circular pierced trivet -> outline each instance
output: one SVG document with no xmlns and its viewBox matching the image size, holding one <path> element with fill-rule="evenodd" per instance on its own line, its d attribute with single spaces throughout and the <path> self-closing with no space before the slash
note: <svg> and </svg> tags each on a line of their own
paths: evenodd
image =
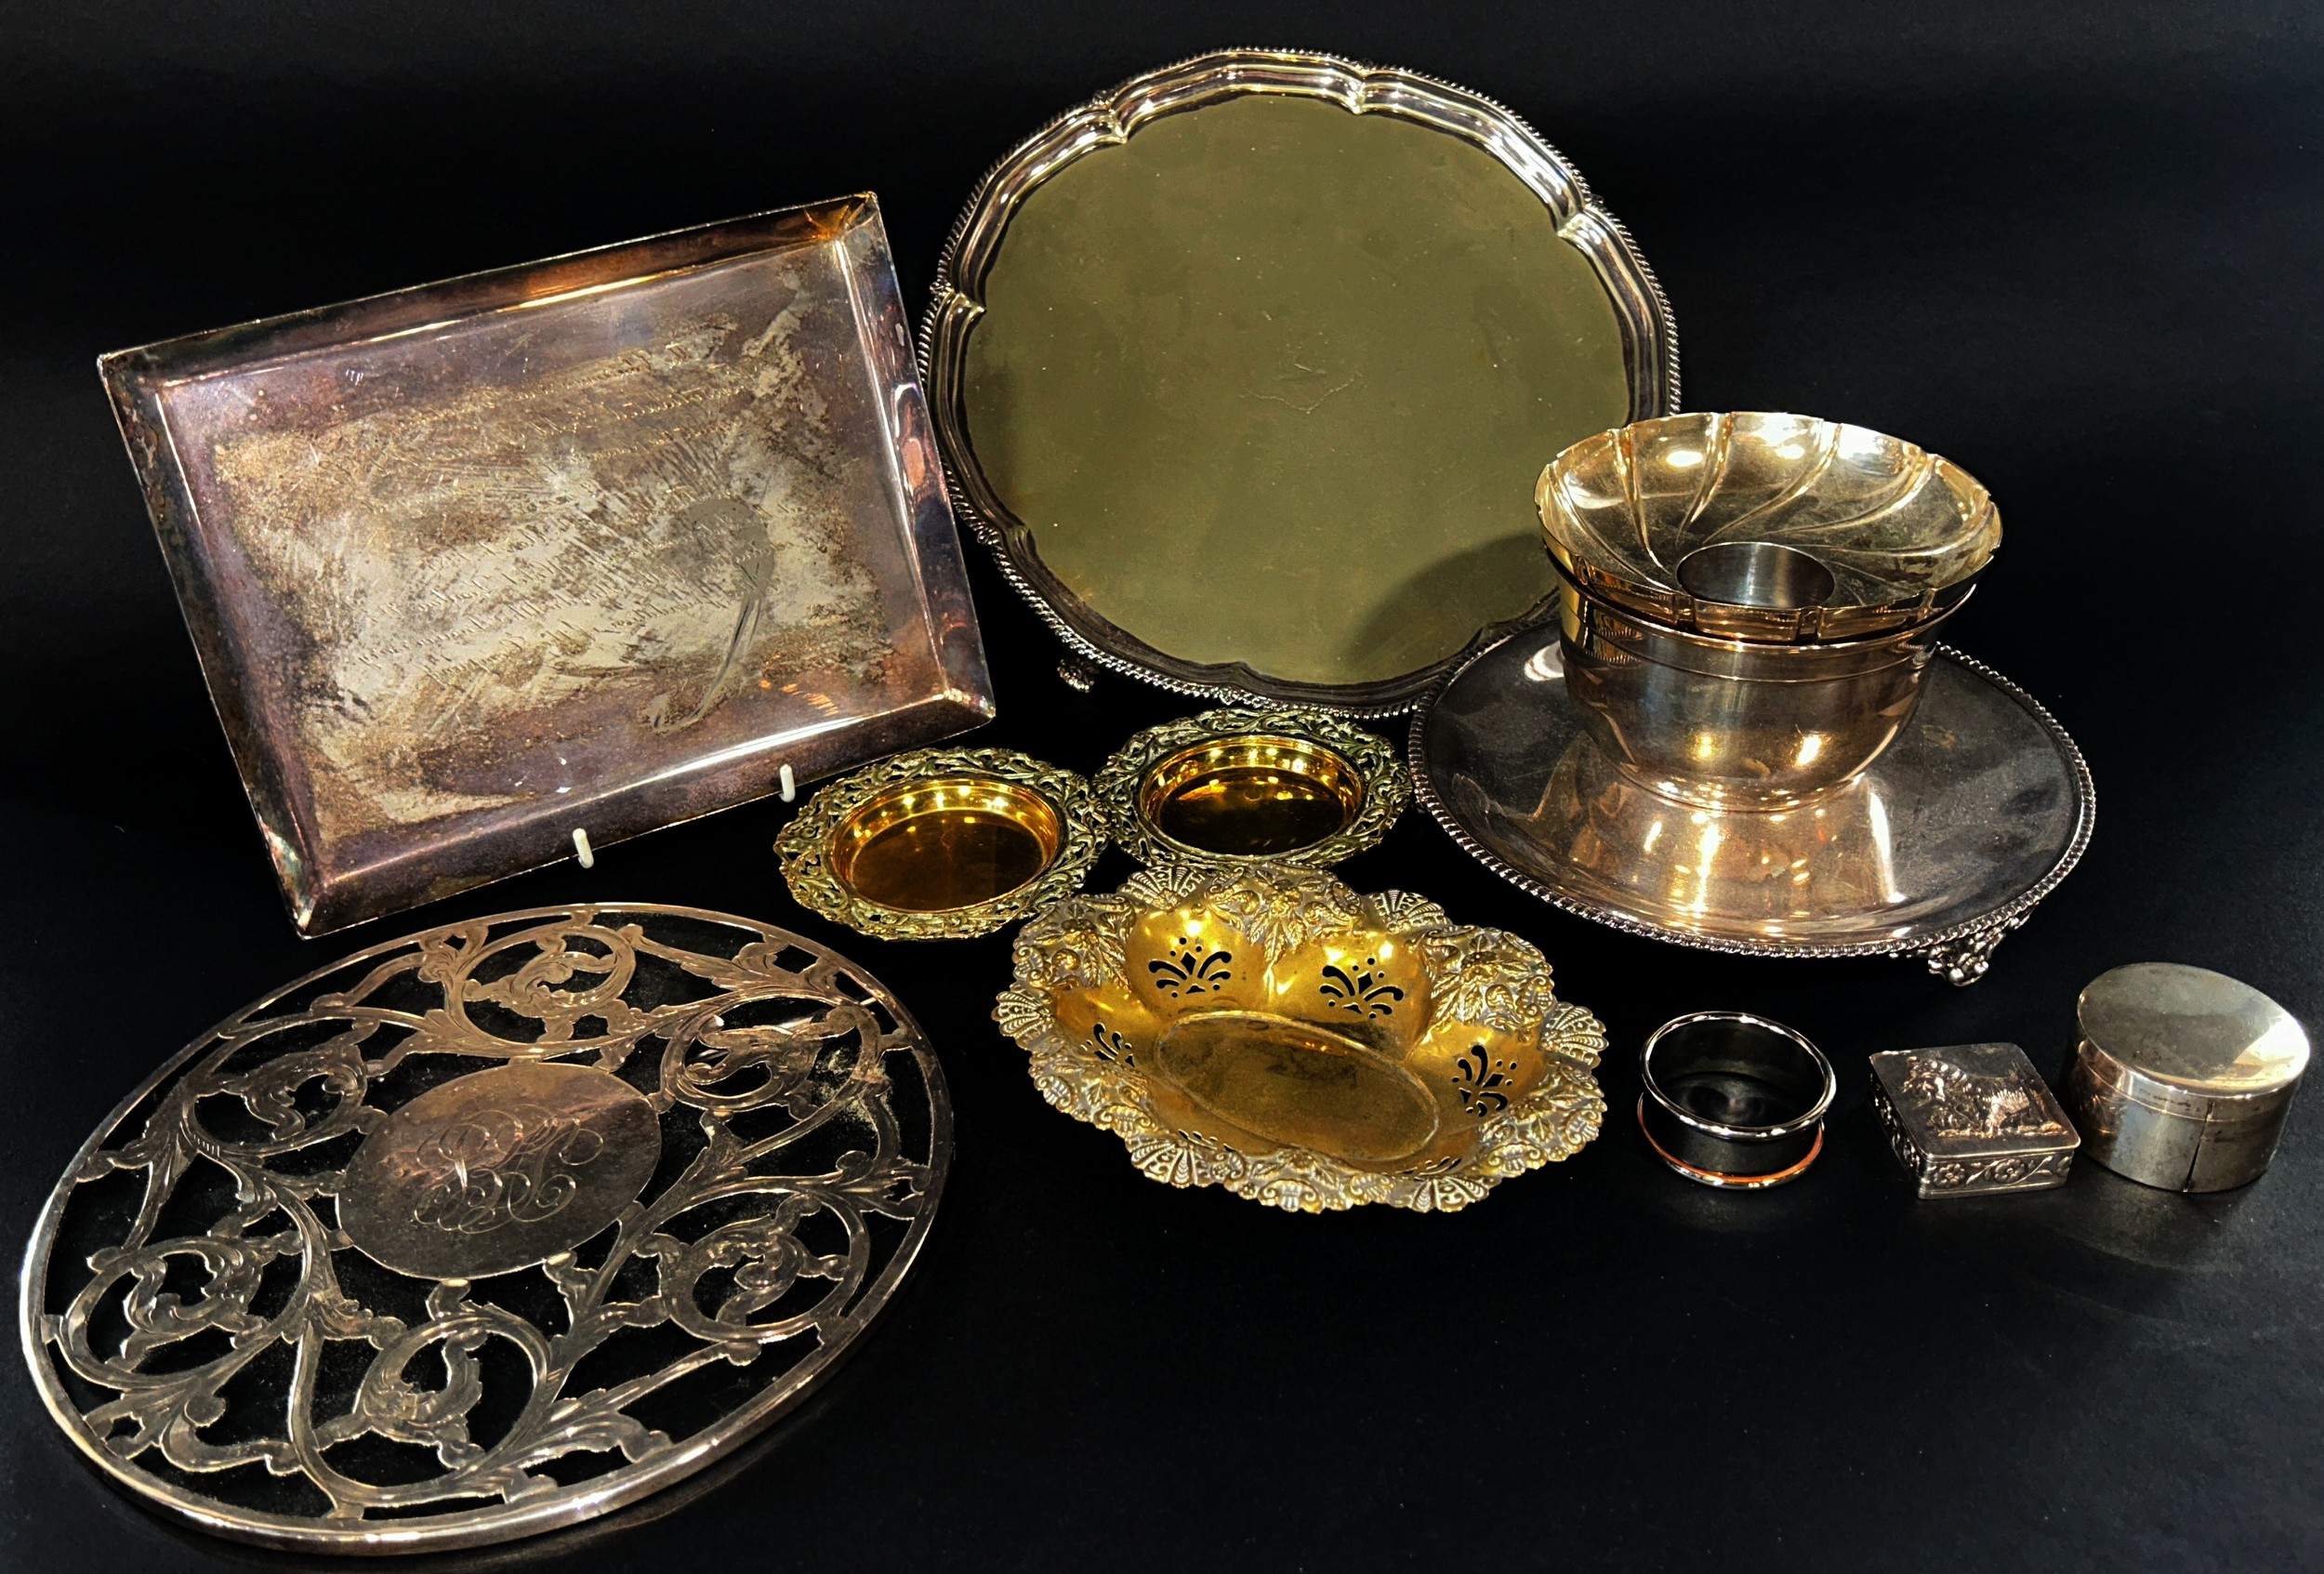
<svg viewBox="0 0 2324 1574">
<path fill-rule="evenodd" d="M 914 1023 L 882 986 L 838 957 L 776 928 L 692 909 L 612 905 L 522 912 L 444 927 L 363 952 L 244 1009 L 173 1059 L 122 1105 L 76 1157 L 42 1214 L 24 1263 L 20 1318 L 34 1380 L 58 1423 L 115 1480 L 218 1533 L 278 1545 L 350 1553 L 435 1549 L 501 1540 L 597 1515 L 698 1470 L 761 1429 L 828 1369 L 896 1290 L 929 1230 L 951 1150 L 951 1111 L 939 1068 Z"/>
</svg>

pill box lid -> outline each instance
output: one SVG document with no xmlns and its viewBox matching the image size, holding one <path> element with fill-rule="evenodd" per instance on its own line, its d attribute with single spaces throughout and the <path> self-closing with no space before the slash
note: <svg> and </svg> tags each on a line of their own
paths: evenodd
<svg viewBox="0 0 2324 1574">
<path fill-rule="evenodd" d="M 1915 1150 L 1935 1158 L 1987 1158 L 2009 1155 L 2072 1152 L 2080 1138 L 2052 1091 L 2020 1048 L 2005 1041 L 1878 1052 L 1869 1057 L 1870 1069 L 1898 1131 Z"/>
<path fill-rule="evenodd" d="M 2300 1079 L 2309 1057 L 2309 1035 L 2288 1011 L 2251 985 L 2210 970 L 2172 963 L 2145 962 L 2115 968 L 2091 983 L 2079 998 L 2078 1017 L 2082 1040 L 2129 1069 L 2174 1087 L 2212 1095 L 2239 1097 L 2287 1091 Z"/>
</svg>

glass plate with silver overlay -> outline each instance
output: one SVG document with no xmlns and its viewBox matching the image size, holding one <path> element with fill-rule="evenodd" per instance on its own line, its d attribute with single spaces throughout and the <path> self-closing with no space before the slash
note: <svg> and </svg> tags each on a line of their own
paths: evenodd
<svg viewBox="0 0 2324 1574">
<path fill-rule="evenodd" d="M 33 1381 L 56 1422 L 115 1482 L 212 1532 L 305 1551 L 381 1553 L 475 1546 L 594 1517 L 696 1472 L 768 1426 L 843 1355 L 893 1294 L 925 1239 L 951 1157 L 951 1111 L 941 1070 L 915 1023 L 884 987 L 839 957 L 777 928 L 695 909 L 603 904 L 512 913 L 445 926 L 357 953 L 240 1011 L 161 1067 L 80 1149 L 41 1215 L 23 1265 L 20 1316 Z"/>
<path fill-rule="evenodd" d="M 1575 439 L 1677 406 L 1676 340 L 1667 303 L 1630 238 L 1558 152 L 1501 105 L 1420 74 L 1299 51 L 1231 49 L 1142 75 L 1062 116 L 1002 160 L 979 185 L 944 254 L 919 353 L 953 495 L 1012 581 L 1074 651 L 1067 675 L 1086 683 L 1090 661 L 1188 694 L 1383 715 L 1409 709 L 1441 673 L 1537 609 L 1552 584 L 1528 509 L 1540 463 Z"/>
<path fill-rule="evenodd" d="M 1781 812 L 1717 811 L 1663 797 L 1625 775 L 1588 739 L 1566 685 L 1558 628 L 1552 624 L 1513 635 L 1464 665 L 1414 716 L 1407 747 L 1418 798 L 1463 849 L 1513 884 L 1566 910 L 1633 933 L 1718 952 L 1795 957 L 1921 956 L 1938 975 L 1966 985 L 1985 974 L 1994 949 L 2072 869 L 2086 847 L 2095 817 L 2094 787 L 2079 747 L 2041 706 L 1989 668 L 1940 644 L 1917 711 L 1892 745 L 1848 784 L 1810 803 Z"/>
</svg>

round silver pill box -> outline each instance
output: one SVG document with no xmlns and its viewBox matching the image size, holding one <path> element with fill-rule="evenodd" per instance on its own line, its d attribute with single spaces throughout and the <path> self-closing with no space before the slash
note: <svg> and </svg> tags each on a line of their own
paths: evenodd
<svg viewBox="0 0 2324 1574">
<path fill-rule="evenodd" d="M 2067 1101 L 2089 1158 L 2143 1184 L 2186 1192 L 2220 1191 L 2246 1184 L 2265 1172 L 2311 1052 L 2307 1032 L 2282 1006 L 2246 984 L 2209 970 L 2172 963 L 2136 963 L 2106 972 L 2084 988 L 2077 1009 L 2080 1039 L 2067 1084 Z"/>
</svg>

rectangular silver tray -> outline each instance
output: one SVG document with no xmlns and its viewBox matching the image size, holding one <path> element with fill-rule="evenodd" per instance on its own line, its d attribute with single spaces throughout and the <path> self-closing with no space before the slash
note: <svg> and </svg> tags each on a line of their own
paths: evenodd
<svg viewBox="0 0 2324 1574">
<path fill-rule="evenodd" d="M 786 763 L 799 780 L 977 726 L 994 713 L 989 680 L 877 202 L 859 194 L 114 352 L 99 361 L 215 702 L 299 931 L 318 934 L 572 854 L 575 829 L 599 845 L 768 794 Z"/>
</svg>

